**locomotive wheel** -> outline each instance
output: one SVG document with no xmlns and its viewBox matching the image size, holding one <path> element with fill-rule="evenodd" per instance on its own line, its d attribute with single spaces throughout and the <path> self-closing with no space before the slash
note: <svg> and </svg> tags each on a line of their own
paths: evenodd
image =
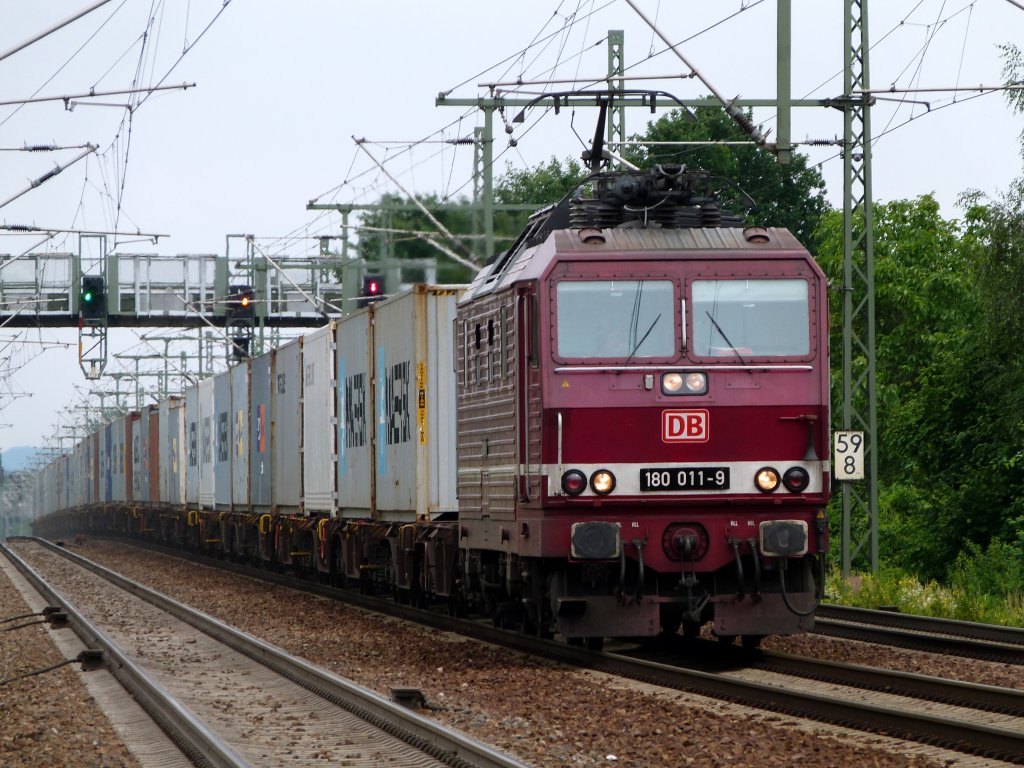
<svg viewBox="0 0 1024 768">
<path fill-rule="evenodd" d="M 742 647 L 746 650 L 754 650 L 758 649 L 764 637 L 763 635 L 743 635 L 741 638 Z"/>
<path fill-rule="evenodd" d="M 604 644 L 604 637 L 589 637 L 585 639 L 588 650 L 598 652 L 603 650 Z"/>
</svg>

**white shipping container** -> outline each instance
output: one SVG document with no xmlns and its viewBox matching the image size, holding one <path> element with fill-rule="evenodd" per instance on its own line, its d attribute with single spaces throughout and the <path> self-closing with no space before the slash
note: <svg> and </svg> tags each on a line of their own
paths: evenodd
<svg viewBox="0 0 1024 768">
<path fill-rule="evenodd" d="M 331 323 L 305 336 L 302 344 L 303 502 L 304 514 L 334 513 L 336 502 L 335 484 L 337 455 L 335 443 L 336 426 L 335 413 L 336 406 L 334 352 L 335 323 Z"/>
<path fill-rule="evenodd" d="M 371 310 L 365 310 L 346 317 L 337 324 L 336 338 L 337 382 L 336 390 L 338 403 L 337 410 L 338 431 L 337 435 L 338 505 L 341 517 L 364 518 L 372 515 L 373 439 L 375 428 L 372 382 Z"/>
<path fill-rule="evenodd" d="M 200 381 L 198 387 L 198 403 L 199 499 L 200 507 L 212 509 L 215 503 L 215 437 L 216 419 L 214 394 L 215 390 L 215 379 L 211 377 Z"/>
<path fill-rule="evenodd" d="M 301 356 L 303 341 L 301 337 L 273 352 L 272 366 L 274 379 L 272 399 L 271 449 L 272 495 L 271 506 L 273 511 L 283 514 L 297 513 L 300 507 L 302 488 L 302 457 L 301 453 L 302 423 L 301 395 L 302 391 Z"/>
<path fill-rule="evenodd" d="M 455 376 L 453 369 L 453 324 L 461 288 L 417 285 L 407 292 L 375 305 L 372 341 L 375 367 L 374 402 L 375 410 L 376 510 L 392 518 L 425 519 L 457 509 L 456 491 Z"/>
</svg>

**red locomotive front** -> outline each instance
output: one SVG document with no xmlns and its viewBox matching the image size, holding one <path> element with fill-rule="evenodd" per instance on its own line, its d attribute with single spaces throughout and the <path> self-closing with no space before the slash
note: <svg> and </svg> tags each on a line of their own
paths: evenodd
<svg viewBox="0 0 1024 768">
<path fill-rule="evenodd" d="M 784 229 L 705 227 L 633 227 L 566 227 L 533 234 L 534 246 L 512 251 L 471 287 L 460 309 L 463 357 L 460 394 L 460 517 L 462 546 L 469 551 L 468 573 L 476 573 L 493 602 L 521 606 L 526 625 L 557 629 L 570 639 L 649 635 L 682 627 L 689 633 L 711 619 L 717 635 L 755 641 L 763 635 L 794 633 L 811 628 L 827 544 L 824 509 L 829 493 L 827 303 L 825 278 L 806 250 Z M 513 376 L 504 378 L 478 367 L 494 341 L 496 327 L 514 340 L 492 358 Z M 479 490 L 479 504 L 467 505 L 467 490 Z"/>
</svg>

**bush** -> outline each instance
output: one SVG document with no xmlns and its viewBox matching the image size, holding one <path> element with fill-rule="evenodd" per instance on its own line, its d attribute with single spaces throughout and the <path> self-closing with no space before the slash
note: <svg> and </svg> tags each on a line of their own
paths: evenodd
<svg viewBox="0 0 1024 768">
<path fill-rule="evenodd" d="M 1013 545 L 993 542 L 983 554 L 979 547 L 970 547 L 958 557 L 952 569 L 951 585 L 946 587 L 933 580 L 922 583 L 917 577 L 895 569 L 884 570 L 876 574 L 855 574 L 846 582 L 835 571 L 829 576 L 827 590 L 829 602 L 865 608 L 894 607 L 904 613 L 1012 626 L 1024 627 L 1024 603 L 1021 585 L 1021 550 Z"/>
</svg>

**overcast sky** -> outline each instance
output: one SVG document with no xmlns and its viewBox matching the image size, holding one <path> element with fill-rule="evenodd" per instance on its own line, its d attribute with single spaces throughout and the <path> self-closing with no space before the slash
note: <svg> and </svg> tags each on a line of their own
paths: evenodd
<svg viewBox="0 0 1024 768">
<path fill-rule="evenodd" d="M 624 30 L 627 72 L 640 78 L 631 87 L 658 88 L 689 99 L 709 92 L 673 54 L 625 0 L 554 1 L 391 0 L 357 3 L 340 0 L 188 0 L 114 0 L 0 63 L 0 101 L 195 83 L 195 89 L 78 99 L 71 110 L 62 101 L 0 107 L 0 202 L 81 152 L 80 148 L 51 153 L 5 151 L 38 144 L 98 145 L 98 152 L 0 209 L 0 223 L 165 234 L 156 244 L 126 234 L 113 239 L 119 252 L 224 254 L 226 234 L 253 233 L 272 254 L 315 253 L 317 236 L 338 233 L 339 217 L 306 211 L 307 202 L 371 202 L 394 187 L 352 139 L 365 137 L 367 150 L 414 194 L 471 195 L 472 148 L 443 143 L 470 134 L 483 120 L 477 110 L 434 106 L 440 91 L 461 99 L 488 95 L 486 83 L 577 78 L 586 85 L 607 71 L 607 30 Z M 875 199 L 882 201 L 934 193 L 947 216 L 957 216 L 956 199 L 968 188 L 996 195 L 1022 172 L 1019 139 L 1024 120 L 1010 111 L 1002 94 L 945 91 L 893 95 L 873 108 Z M 1024 13 L 1018 0 L 887 0 L 870 4 L 871 86 L 905 88 L 989 87 L 1002 83 L 1000 45 L 1024 39 Z M 634 0 L 724 97 L 771 98 L 775 95 L 776 1 Z M 6 377 L 0 392 L 0 448 L 41 442 L 79 416 L 77 387 L 88 388 L 77 364 L 75 332 L 0 332 Z M 843 51 L 842 1 L 793 0 L 793 97 L 822 98 L 841 95 Z M 535 109 L 513 130 L 514 149 L 499 122 L 495 149 L 497 169 L 530 167 L 550 157 L 579 157 L 582 137 L 592 136 L 596 112 Z M 47 3 L 7 0 L 0 35 L 0 56 L 94 1 Z M 796 141 L 841 138 L 842 114 L 832 108 L 796 109 L 792 134 Z M 841 166 L 835 147 L 803 147 L 812 162 L 821 163 L 833 205 L 841 205 Z M 0 254 L 20 254 L 43 238 L 0 234 Z M 651 114 L 634 110 L 626 115 L 626 133 L 640 132 Z M 133 333 L 111 333 L 111 352 L 138 344 Z M 76 239 L 56 237 L 37 250 L 76 250 Z M 755 109 L 755 122 L 774 128 L 774 110 Z M 570 89 L 565 84 L 525 86 L 529 92 Z M 43 351 L 39 340 L 72 344 Z"/>
</svg>

